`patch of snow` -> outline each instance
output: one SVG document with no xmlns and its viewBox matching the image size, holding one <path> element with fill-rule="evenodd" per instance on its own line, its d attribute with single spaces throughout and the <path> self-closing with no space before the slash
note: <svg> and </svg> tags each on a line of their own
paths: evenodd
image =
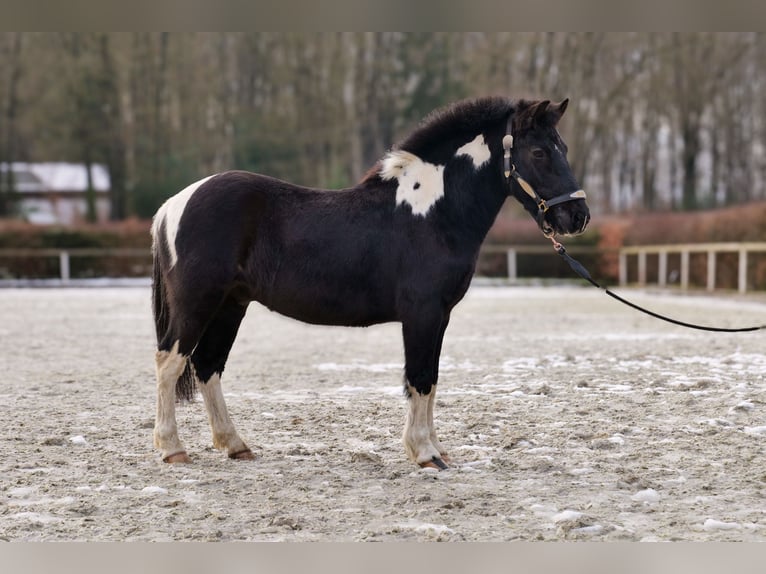
<svg viewBox="0 0 766 574">
<path fill-rule="evenodd" d="M 37 499 L 28 499 L 28 498 L 9 501 L 8 506 L 15 507 L 22 507 L 40 505 L 58 505 L 63 506 L 73 504 L 75 500 L 74 497 L 68 496 L 58 499 L 48 497 L 45 497 Z"/>
<path fill-rule="evenodd" d="M 7 494 L 11 497 L 16 498 L 25 498 L 32 494 L 36 491 L 37 487 L 17 487 L 9 490 Z"/>
<path fill-rule="evenodd" d="M 577 511 L 571 510 L 565 510 L 553 516 L 553 522 L 556 523 L 568 521 L 574 521 L 582 517 L 583 513 Z"/>
<path fill-rule="evenodd" d="M 557 510 L 555 506 L 549 506 L 538 503 L 530 505 L 529 509 L 536 514 L 551 515 L 555 514 Z"/>
<path fill-rule="evenodd" d="M 570 531 L 573 533 L 588 534 L 596 534 L 601 533 L 604 529 L 603 525 L 597 524 L 586 526 L 576 528 Z"/>
<path fill-rule="evenodd" d="M 539 362 L 538 358 L 532 357 L 527 357 L 523 358 L 518 358 L 505 361 L 502 367 L 502 371 L 509 373 L 515 373 L 519 371 L 527 371 L 532 370 L 538 366 Z"/>
<path fill-rule="evenodd" d="M 47 524 L 59 522 L 63 520 L 53 515 L 33 512 L 21 512 L 10 516 L 14 519 L 24 520 L 39 524 Z"/>
<path fill-rule="evenodd" d="M 85 445 L 87 444 L 87 440 L 81 435 L 77 435 L 69 438 L 69 440 L 72 444 L 77 445 Z"/>
<path fill-rule="evenodd" d="M 670 479 L 665 481 L 664 484 L 669 485 L 677 485 L 685 483 L 687 480 L 685 476 L 681 475 L 678 476 L 678 477 L 674 479 Z"/>
<path fill-rule="evenodd" d="M 314 365 L 317 370 L 324 371 L 344 372 L 361 371 L 376 373 L 385 373 L 394 370 L 401 370 L 404 365 L 397 363 L 384 363 L 368 364 L 361 362 L 355 362 L 350 364 L 328 363 L 322 363 Z"/>
<path fill-rule="evenodd" d="M 433 533 L 437 535 L 445 534 L 453 534 L 454 530 L 443 524 L 439 524 L 420 522 L 413 521 L 411 522 L 396 524 L 399 528 L 411 530 L 418 532 Z"/>
<path fill-rule="evenodd" d="M 557 451 L 553 447 L 545 446 L 540 446 L 542 447 L 527 448 L 525 451 L 526 454 L 545 454 L 554 453 Z"/>
<path fill-rule="evenodd" d="M 744 430 L 745 434 L 764 435 L 766 434 L 766 426 L 756 426 L 752 427 L 745 427 Z"/>
<path fill-rule="evenodd" d="M 733 407 L 729 408 L 729 414 L 733 414 L 737 412 L 748 411 L 753 410 L 755 406 L 751 401 L 747 400 L 743 400 Z"/>
<path fill-rule="evenodd" d="M 203 502 L 204 498 L 199 494 L 195 491 L 188 492 L 183 492 L 183 498 L 184 502 L 188 504 L 198 504 Z"/>
<path fill-rule="evenodd" d="M 734 423 L 727 420 L 718 418 L 719 419 L 707 419 L 703 421 L 710 426 L 721 427 L 727 428 L 734 426 Z"/>
<path fill-rule="evenodd" d="M 661 498 L 661 495 L 655 490 L 651 488 L 647 488 L 638 492 L 631 496 L 632 500 L 637 502 L 652 503 L 658 502 Z"/>
<path fill-rule="evenodd" d="M 622 394 L 630 392 L 634 390 L 631 385 L 621 384 L 611 384 L 606 386 L 606 392 Z"/>
<path fill-rule="evenodd" d="M 439 368 L 441 372 L 452 371 L 475 372 L 483 370 L 484 369 L 468 360 L 457 362 L 449 356 L 442 356 L 439 363 Z"/>
<path fill-rule="evenodd" d="M 157 486 L 146 486 L 148 487 L 144 487 L 141 491 L 142 493 L 151 494 L 167 494 L 168 490 L 164 488 Z"/>
<path fill-rule="evenodd" d="M 344 385 L 335 389 L 336 393 L 354 393 L 365 392 L 369 390 L 368 387 L 360 386 Z"/>
<path fill-rule="evenodd" d="M 741 524 L 734 522 L 725 522 L 709 518 L 705 520 L 703 525 L 703 529 L 710 531 L 715 530 L 737 530 L 742 528 Z"/>
</svg>

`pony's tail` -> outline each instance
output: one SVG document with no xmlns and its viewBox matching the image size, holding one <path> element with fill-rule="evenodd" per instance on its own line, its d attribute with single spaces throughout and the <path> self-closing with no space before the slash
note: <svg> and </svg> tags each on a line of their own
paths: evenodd
<svg viewBox="0 0 766 574">
<path fill-rule="evenodd" d="M 176 398 L 181 402 L 193 402 L 197 391 L 196 384 L 196 378 L 190 358 L 187 358 L 184 370 L 182 374 L 176 382 Z"/>
<path fill-rule="evenodd" d="M 152 293 L 153 313 L 158 345 L 162 340 L 168 331 L 170 320 L 166 299 L 166 291 L 158 247 L 155 242 L 153 253 L 153 272 Z M 196 392 L 196 380 L 190 358 L 187 358 L 184 370 L 175 385 L 176 397 L 180 402 L 193 402 Z"/>
<path fill-rule="evenodd" d="M 169 319 L 167 311 L 166 301 L 165 288 L 158 251 L 157 249 L 153 249 L 153 271 L 152 292 L 153 314 L 155 325 L 158 346 L 167 332 L 169 325 Z"/>
</svg>

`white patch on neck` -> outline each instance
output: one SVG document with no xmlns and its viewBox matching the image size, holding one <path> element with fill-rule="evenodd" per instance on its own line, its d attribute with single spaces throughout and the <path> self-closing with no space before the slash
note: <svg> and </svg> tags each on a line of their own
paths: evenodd
<svg viewBox="0 0 766 574">
<path fill-rule="evenodd" d="M 171 267 L 175 265 L 177 261 L 177 252 L 175 242 L 181 218 L 187 204 L 194 192 L 204 183 L 216 175 L 214 174 L 198 181 L 190 185 L 175 195 L 169 198 L 159 209 L 154 217 L 152 228 L 153 244 L 153 250 L 156 249 L 160 225 L 164 220 L 167 244 L 171 259 Z"/>
<path fill-rule="evenodd" d="M 383 180 L 398 179 L 398 185 L 396 195 L 397 206 L 405 202 L 409 204 L 414 215 L 425 216 L 429 211 L 444 194 L 443 165 L 436 165 L 422 160 L 414 154 L 401 150 L 389 153 L 383 160 L 380 175 Z"/>
<path fill-rule="evenodd" d="M 483 135 L 479 134 L 471 141 L 457 149 L 455 156 L 468 155 L 472 160 L 475 168 L 478 169 L 491 159 L 491 153 Z"/>
</svg>

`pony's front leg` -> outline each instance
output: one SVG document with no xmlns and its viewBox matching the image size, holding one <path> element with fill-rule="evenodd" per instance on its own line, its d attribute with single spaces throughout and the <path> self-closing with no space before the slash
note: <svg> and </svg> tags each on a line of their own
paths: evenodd
<svg viewBox="0 0 766 574">
<path fill-rule="evenodd" d="M 430 432 L 429 438 L 432 444 L 439 453 L 442 460 L 445 464 L 449 464 L 451 462 L 445 448 L 441 444 L 437 436 L 433 416 L 436 392 L 436 386 L 435 383 L 429 396 L 427 420 Z"/>
<path fill-rule="evenodd" d="M 403 322 L 403 330 L 405 353 L 405 392 L 408 398 L 408 410 L 403 435 L 403 441 L 406 453 L 411 460 L 421 466 L 442 469 L 447 468 L 448 457 L 445 450 L 437 439 L 433 419 L 433 412 L 438 374 L 438 364 L 441 344 L 448 319 L 447 315 L 441 312 L 429 314 L 422 312 L 410 321 Z"/>
</svg>

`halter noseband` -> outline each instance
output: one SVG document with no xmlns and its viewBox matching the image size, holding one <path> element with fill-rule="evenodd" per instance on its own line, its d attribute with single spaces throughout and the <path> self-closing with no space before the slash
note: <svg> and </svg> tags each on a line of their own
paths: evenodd
<svg viewBox="0 0 766 574">
<path fill-rule="evenodd" d="M 538 211 L 536 217 L 539 227 L 543 229 L 542 225 L 545 217 L 545 213 L 553 206 L 569 201 L 586 198 L 586 194 L 584 190 L 580 189 L 570 193 L 566 193 L 547 200 L 540 197 L 529 182 L 522 178 L 518 172 L 515 165 L 511 160 L 511 151 L 513 147 L 513 138 L 510 127 L 511 120 L 509 117 L 507 132 L 502 141 L 504 151 L 503 158 L 503 165 L 504 175 L 509 185 L 509 191 L 511 187 L 511 177 L 515 180 L 526 194 L 530 196 L 536 203 Z M 550 237 L 554 234 L 543 231 L 543 233 L 546 237 Z"/>
</svg>

